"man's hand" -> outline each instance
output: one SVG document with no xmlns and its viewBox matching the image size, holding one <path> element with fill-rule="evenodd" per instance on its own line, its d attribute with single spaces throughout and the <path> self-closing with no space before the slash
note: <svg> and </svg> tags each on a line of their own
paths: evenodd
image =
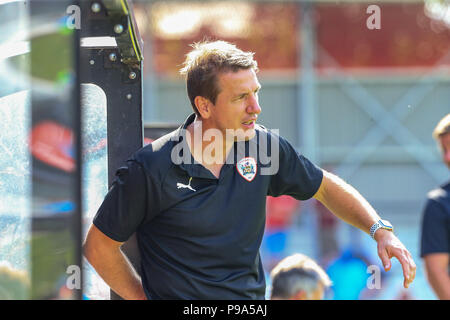
<svg viewBox="0 0 450 320">
<path fill-rule="evenodd" d="M 375 234 L 374 237 L 377 242 L 378 246 L 378 254 L 383 264 L 385 271 L 390 270 L 391 266 L 390 258 L 396 257 L 402 266 L 404 278 L 404 287 L 407 289 L 414 279 L 416 272 L 416 265 L 411 255 L 398 238 L 390 231 L 382 229 L 378 229 Z"/>
<path fill-rule="evenodd" d="M 123 243 L 114 240 L 110 238 L 101 231 L 92 223 L 83 246 L 84 255 L 88 261 L 112 290 L 124 299 L 129 300 L 145 300 L 147 299 L 139 276 L 129 260 L 123 253 L 120 248 Z"/>
<path fill-rule="evenodd" d="M 314 197 L 327 207 L 334 214 L 341 219 L 367 233 L 374 222 L 380 220 L 379 216 L 373 208 L 359 192 L 336 175 L 323 170 L 324 176 L 320 186 Z M 390 258 L 396 257 L 402 265 L 404 277 L 404 286 L 406 289 L 415 278 L 416 266 L 410 254 L 396 236 L 390 231 L 383 229 L 378 229 L 375 233 L 374 237 L 378 244 L 378 254 L 387 272 L 391 267 Z"/>
</svg>

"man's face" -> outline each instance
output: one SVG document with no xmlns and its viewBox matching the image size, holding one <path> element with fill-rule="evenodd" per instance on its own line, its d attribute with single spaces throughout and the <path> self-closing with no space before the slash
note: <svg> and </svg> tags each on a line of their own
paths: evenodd
<svg viewBox="0 0 450 320">
<path fill-rule="evenodd" d="M 219 89 L 219 93 L 216 99 L 216 103 L 212 108 L 211 117 L 214 127 L 226 134 L 226 129 L 231 129 L 235 130 L 235 140 L 247 140 L 252 138 L 255 134 L 255 123 L 258 115 L 261 111 L 258 98 L 258 92 L 261 86 L 253 69 L 242 69 L 236 72 L 228 72 L 219 74 L 217 78 Z"/>
<path fill-rule="evenodd" d="M 446 164 L 449 169 L 450 167 L 450 133 L 447 133 L 439 137 L 439 143 L 441 150 L 444 163 Z"/>
</svg>

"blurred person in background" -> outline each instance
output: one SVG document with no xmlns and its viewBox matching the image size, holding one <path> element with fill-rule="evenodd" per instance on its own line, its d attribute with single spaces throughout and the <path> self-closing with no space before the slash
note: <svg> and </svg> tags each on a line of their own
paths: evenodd
<svg viewBox="0 0 450 320">
<path fill-rule="evenodd" d="M 421 251 L 421 256 L 424 261 L 427 278 L 433 290 L 439 299 L 446 300 L 450 300 L 450 261 L 449 257 L 450 251 L 450 180 L 438 188 L 429 192 L 427 196 L 427 202 L 424 209 L 422 220 Z M 444 163 L 450 168 L 450 114 L 448 114 L 440 120 L 433 132 L 433 136 L 436 140 L 441 150 Z"/>
<path fill-rule="evenodd" d="M 305 255 L 301 254 L 294 254 L 280 261 L 273 269 L 270 274 L 272 281 L 271 300 L 323 300 L 326 289 L 330 287 L 332 283 L 325 271 L 312 259 Z"/>
<path fill-rule="evenodd" d="M 187 92 L 194 111 L 178 129 L 134 153 L 122 168 L 116 171 L 116 178 L 98 211 L 88 232 L 84 246 L 84 252 L 87 259 L 114 292 L 126 299 L 265 299 L 265 276 L 259 252 L 264 231 L 266 196 L 289 195 L 298 200 L 317 199 L 339 218 L 370 235 L 377 243 L 379 256 L 386 270 L 391 268 L 391 257 L 396 257 L 402 265 L 405 289 L 415 279 L 416 267 L 410 253 L 393 233 L 393 227 L 380 216 L 358 191 L 338 177 L 315 165 L 302 155 L 284 138 L 255 123 L 261 111 L 259 103 L 260 84 L 256 75 L 258 68 L 252 52 L 244 52 L 232 44 L 222 41 L 195 43 L 193 49 L 187 56 L 182 72 L 186 77 Z M 271 154 L 276 167 L 270 174 L 261 174 L 263 163 L 252 157 L 237 158 L 235 142 L 262 149 L 261 136 L 277 145 L 277 154 Z M 119 248 L 136 232 L 141 259 L 141 275 L 139 275 Z M 178 163 L 171 156 L 181 145 L 184 160 Z M 216 150 L 211 162 L 201 157 L 209 150 Z M 214 141 L 206 137 L 212 131 L 222 133 L 214 137 Z M 229 154 L 236 159 L 230 163 L 227 158 Z"/>
<path fill-rule="evenodd" d="M 374 290 L 367 290 L 367 286 L 368 276 L 367 269 L 372 263 L 367 258 L 364 252 L 351 246 L 342 251 L 342 252 L 337 258 L 330 262 L 326 269 L 328 275 L 333 283 L 333 300 L 354 300 L 367 299 L 371 298 L 371 293 L 374 293 Z"/>
<path fill-rule="evenodd" d="M 261 247 L 261 252 L 263 256 L 263 260 L 264 266 L 267 270 L 271 270 L 281 259 L 287 255 L 286 250 L 288 244 L 294 232 L 297 232 L 292 227 L 293 220 L 300 215 L 300 202 L 292 197 L 285 195 L 278 197 L 267 197 L 266 206 L 266 223 L 263 241 Z"/>
</svg>

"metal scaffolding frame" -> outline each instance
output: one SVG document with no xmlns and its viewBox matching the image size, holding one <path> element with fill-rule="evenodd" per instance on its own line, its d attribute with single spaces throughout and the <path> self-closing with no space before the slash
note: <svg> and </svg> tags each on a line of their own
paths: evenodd
<svg viewBox="0 0 450 320">
<path fill-rule="evenodd" d="M 114 180 L 116 170 L 123 165 L 131 154 L 143 146 L 142 97 L 142 74 L 143 68 L 142 43 L 134 16 L 131 4 L 128 0 L 104 0 L 100 1 L 81 1 L 81 10 L 83 18 L 81 31 L 82 41 L 86 44 L 81 46 L 81 59 L 80 63 L 81 71 L 81 83 L 92 83 L 98 85 L 105 93 L 107 101 L 107 133 L 108 165 L 108 185 L 110 186 Z M 139 274 L 140 272 L 140 258 L 135 234 L 121 248 Z M 117 300 L 122 299 L 111 289 L 111 300 Z M 109 38 L 106 44 L 100 43 L 100 37 Z M 93 37 L 92 41 L 86 41 Z M 90 42 L 93 45 L 85 45 Z"/>
<path fill-rule="evenodd" d="M 437 71 L 433 70 L 420 78 L 416 85 L 413 85 L 394 105 L 392 111 L 387 111 L 387 109 L 379 99 L 369 92 L 352 76 L 346 75 L 343 81 L 339 81 L 339 86 L 346 95 L 362 110 L 375 121 L 374 127 L 370 128 L 364 137 L 356 144 L 352 150 L 335 170 L 343 177 L 348 178 L 357 171 L 364 161 L 381 143 L 387 136 L 391 137 L 416 160 L 419 165 L 432 177 L 439 183 L 443 173 L 439 168 L 429 165 L 433 160 L 432 155 L 422 152 L 417 151 L 425 147 L 422 143 L 402 122 L 437 85 L 436 76 Z M 339 67 L 336 61 L 331 58 L 322 47 L 320 48 L 321 54 L 325 54 L 328 60 L 332 62 L 335 66 Z M 450 52 L 444 58 L 439 61 L 446 59 L 450 56 Z"/>
<path fill-rule="evenodd" d="M 437 80 L 440 73 L 437 66 L 450 57 L 450 51 L 445 56 L 438 61 L 435 69 L 420 77 L 417 83 L 410 88 L 394 105 L 393 109 L 389 111 L 378 98 L 368 91 L 355 77 L 348 74 L 340 74 L 339 88 L 362 110 L 376 122 L 374 124 L 352 149 L 350 153 L 335 167 L 335 172 L 343 178 L 348 180 L 361 167 L 364 162 L 389 135 L 439 184 L 445 173 L 444 168 L 431 165 L 435 157 L 431 154 L 421 151 L 426 149 L 422 142 L 405 126 L 403 122 L 407 116 L 411 114 L 421 101 L 439 84 Z M 301 75 L 298 81 L 299 89 L 298 123 L 299 123 L 298 135 L 303 151 L 312 160 L 319 165 L 321 161 L 317 151 L 318 131 L 318 123 L 315 99 L 317 88 L 317 78 L 314 67 L 314 56 L 323 55 L 329 63 L 338 69 L 342 66 L 322 47 L 316 42 L 315 31 L 316 27 L 311 16 L 314 10 L 314 2 L 301 2 L 299 6 L 302 16 L 302 22 L 300 27 L 301 57 Z"/>
</svg>

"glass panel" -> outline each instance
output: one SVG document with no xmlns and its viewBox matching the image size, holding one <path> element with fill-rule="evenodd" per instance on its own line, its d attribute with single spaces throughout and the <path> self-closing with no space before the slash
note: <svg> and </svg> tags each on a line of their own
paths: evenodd
<svg viewBox="0 0 450 320">
<path fill-rule="evenodd" d="M 82 121 L 83 157 L 83 174 L 82 178 L 83 192 L 83 218 L 82 222 L 84 239 L 90 225 L 108 190 L 108 185 L 107 136 L 107 102 L 105 93 L 101 88 L 93 84 L 81 84 Z M 109 299 L 109 288 L 96 272 L 86 259 L 83 259 L 83 299 Z"/>
<path fill-rule="evenodd" d="M 27 42 L 28 10 L 24 2 L 7 2 L 0 4 L 0 66 L 0 209 L 0 300 L 7 299 L 25 299 L 29 298 L 30 282 L 30 268 L 29 257 L 30 247 L 29 238 L 30 234 L 31 198 L 31 171 L 30 158 L 28 150 L 28 134 L 30 127 L 30 94 L 27 73 L 29 69 L 29 43 Z"/>
</svg>

